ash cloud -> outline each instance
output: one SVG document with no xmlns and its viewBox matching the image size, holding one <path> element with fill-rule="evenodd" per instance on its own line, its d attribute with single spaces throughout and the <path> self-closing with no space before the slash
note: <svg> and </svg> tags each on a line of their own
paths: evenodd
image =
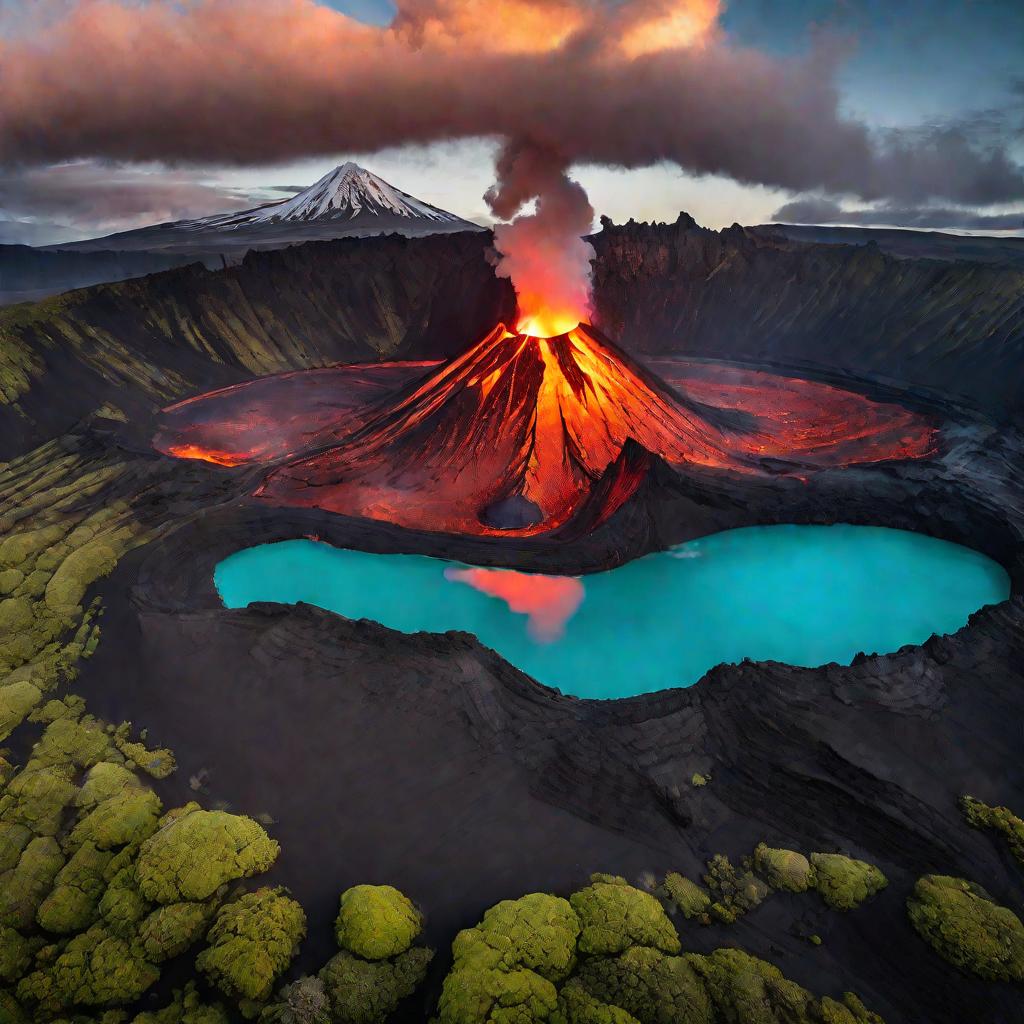
<svg viewBox="0 0 1024 1024">
<path fill-rule="evenodd" d="M 254 205 L 251 197 L 239 191 L 196 182 L 187 172 L 170 170 L 142 170 L 107 166 L 92 160 L 75 163 L 0 171 L 0 213 L 14 221 L 58 222 L 64 227 L 63 240 L 73 236 L 79 229 L 99 226 L 108 230 L 119 230 L 155 223 L 214 213 Z"/>
<path fill-rule="evenodd" d="M 826 42 L 801 59 L 778 59 L 730 44 L 718 29 L 716 0 L 641 0 L 616 4 L 558 0 L 399 0 L 397 20 L 388 28 L 369 26 L 308 0 L 154 0 L 142 5 L 114 0 L 63 0 L 39 28 L 0 42 L 0 159 L 9 166 L 90 157 L 127 161 L 260 163 L 464 137 L 494 137 L 556 146 L 565 161 L 639 167 L 667 159 L 696 174 L 724 174 L 741 182 L 899 202 L 1000 203 L 1024 197 L 1024 173 L 1000 144 L 980 149 L 956 129 L 905 139 L 877 138 L 863 124 L 840 115 L 835 73 L 843 53 Z"/>
<path fill-rule="evenodd" d="M 889 204 L 869 209 L 850 209 L 831 199 L 819 197 L 801 197 L 782 206 L 771 215 L 772 222 L 801 224 L 872 226 L 890 226 L 931 230 L 952 229 L 983 231 L 1024 231 L 1024 209 L 1009 213 L 988 214 L 974 210 L 951 207 L 927 207 L 901 206 Z"/>
</svg>

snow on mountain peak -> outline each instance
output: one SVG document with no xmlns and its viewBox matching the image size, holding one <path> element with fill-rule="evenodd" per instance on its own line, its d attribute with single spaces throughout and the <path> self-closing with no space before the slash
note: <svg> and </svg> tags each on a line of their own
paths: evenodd
<svg viewBox="0 0 1024 1024">
<path fill-rule="evenodd" d="M 335 168 L 311 186 L 293 197 L 224 218 L 224 226 L 333 220 L 351 220 L 362 214 L 377 216 L 384 214 L 443 223 L 454 223 L 460 220 L 457 216 L 430 205 L 396 188 L 371 172 L 350 161 Z"/>
</svg>

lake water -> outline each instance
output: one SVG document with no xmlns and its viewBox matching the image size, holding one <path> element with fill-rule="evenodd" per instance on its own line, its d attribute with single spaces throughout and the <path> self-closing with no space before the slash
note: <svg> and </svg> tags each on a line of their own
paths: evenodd
<svg viewBox="0 0 1024 1024">
<path fill-rule="evenodd" d="M 228 608 L 259 601 L 313 604 L 354 619 L 367 618 L 404 632 L 466 630 L 538 681 L 584 698 L 615 698 L 692 684 L 716 664 L 751 658 L 809 666 L 850 661 L 858 652 L 883 653 L 961 628 L 974 610 L 1009 597 L 1009 577 L 1002 567 L 978 552 L 919 534 L 875 527 L 782 525 L 726 531 L 630 562 L 615 570 L 582 577 L 548 576 L 473 567 L 422 556 L 369 554 L 302 539 L 262 545 L 231 554 L 216 566 L 215 585 Z"/>
</svg>

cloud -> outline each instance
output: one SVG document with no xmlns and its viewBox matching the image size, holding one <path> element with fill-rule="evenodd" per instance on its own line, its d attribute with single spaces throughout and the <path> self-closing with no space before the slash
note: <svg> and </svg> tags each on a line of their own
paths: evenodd
<svg viewBox="0 0 1024 1024">
<path fill-rule="evenodd" d="M 892 226 L 925 229 L 954 229 L 988 231 L 1024 231 L 1024 209 L 1008 213 L 985 213 L 975 210 L 953 207 L 903 206 L 888 204 L 866 209 L 844 208 L 840 203 L 828 198 L 810 196 L 798 198 L 777 209 L 769 218 L 774 222 L 800 224 L 875 226 Z"/>
<path fill-rule="evenodd" d="M 17 244 L 35 246 L 40 246 L 62 241 L 73 236 L 75 230 L 67 225 L 38 221 L 0 219 L 0 244 Z"/>
<path fill-rule="evenodd" d="M 555 152 L 566 166 L 581 162 L 633 168 L 670 160 L 694 174 L 724 174 L 740 182 L 901 203 L 994 204 L 1024 198 L 1024 173 L 1000 142 L 979 146 L 961 126 L 944 126 L 927 133 L 881 137 L 840 113 L 835 74 L 843 56 L 839 46 L 822 40 L 808 56 L 786 60 L 731 44 L 718 26 L 718 0 L 399 0 L 396 21 L 385 27 L 368 25 L 310 0 L 62 0 L 53 7 L 52 16 L 0 43 L 0 157 L 10 166 L 92 157 L 123 161 L 262 163 L 458 138 L 489 137 Z"/>
<path fill-rule="evenodd" d="M 189 172 L 163 169 L 149 170 L 108 166 L 92 160 L 45 167 L 0 171 L 0 215 L 19 221 L 45 222 L 58 221 L 65 226 L 64 241 L 80 229 L 116 231 L 139 226 L 254 206 L 253 197 L 243 192 L 197 181 Z"/>
</svg>

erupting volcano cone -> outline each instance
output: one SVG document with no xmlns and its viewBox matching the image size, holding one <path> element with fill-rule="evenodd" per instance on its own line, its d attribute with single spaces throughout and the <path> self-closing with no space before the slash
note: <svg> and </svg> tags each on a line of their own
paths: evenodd
<svg viewBox="0 0 1024 1024">
<path fill-rule="evenodd" d="M 263 499 L 282 504 L 320 507 L 338 513 L 391 521 L 407 527 L 450 532 L 489 533 L 511 528 L 532 532 L 554 528 L 569 518 L 593 484 L 617 458 L 628 437 L 671 462 L 723 467 L 738 465 L 729 454 L 723 428 L 706 408 L 692 406 L 589 325 L 580 325 L 551 339 L 511 333 L 501 325 L 461 356 L 450 361 L 387 402 L 344 442 L 274 471 L 258 492 Z"/>
</svg>

